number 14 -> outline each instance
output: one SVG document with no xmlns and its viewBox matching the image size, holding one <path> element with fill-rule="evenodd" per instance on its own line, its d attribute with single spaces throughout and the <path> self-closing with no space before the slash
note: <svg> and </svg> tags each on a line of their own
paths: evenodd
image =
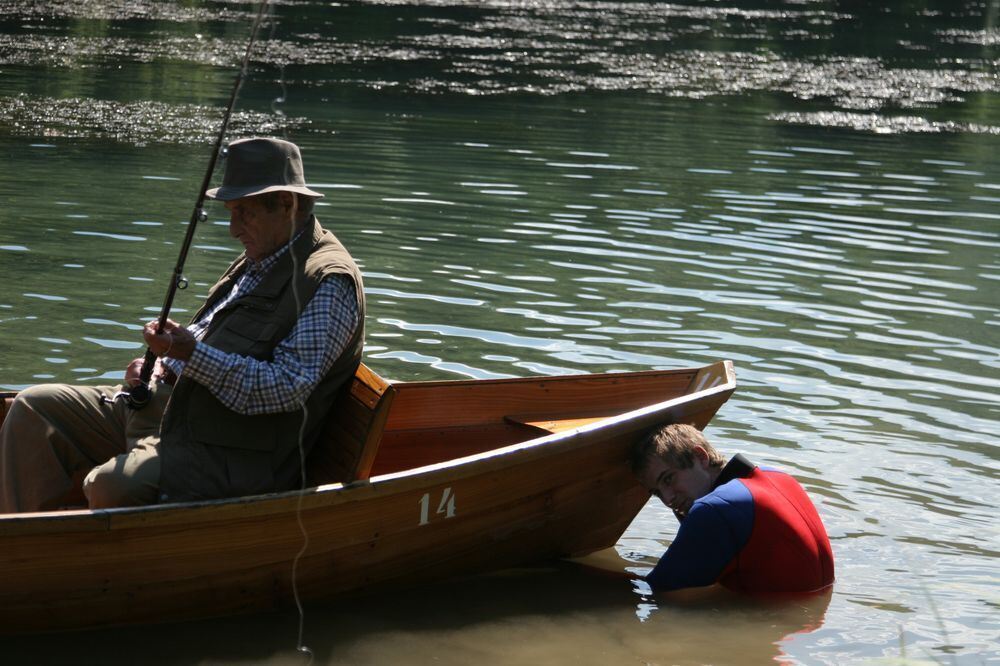
<svg viewBox="0 0 1000 666">
<path fill-rule="evenodd" d="M 438 514 L 443 514 L 445 518 L 449 518 L 454 517 L 456 509 L 455 504 L 455 496 L 452 492 L 451 488 L 448 487 L 443 490 L 436 512 Z M 420 509 L 420 520 L 418 525 L 423 525 L 428 524 L 431 515 L 429 515 L 431 503 L 430 493 L 425 493 L 419 501 Z"/>
</svg>

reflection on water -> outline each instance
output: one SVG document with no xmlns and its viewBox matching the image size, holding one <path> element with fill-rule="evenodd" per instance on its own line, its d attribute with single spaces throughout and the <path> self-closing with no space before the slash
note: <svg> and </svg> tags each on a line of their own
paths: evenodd
<svg viewBox="0 0 1000 666">
<path fill-rule="evenodd" d="M 13 125 L 18 134 L 43 135 L 50 141 L 57 137 L 72 138 L 108 139 L 143 144 L 153 142 L 176 143 L 209 143 L 217 136 L 222 114 L 219 109 L 188 104 L 167 104 L 146 100 L 130 103 L 82 98 L 55 99 L 22 94 L 0 99 L 0 116 Z M 260 134 L 274 135 L 300 128 L 306 120 L 260 112 L 236 111 L 231 116 L 230 126 L 234 135 Z"/>
<path fill-rule="evenodd" d="M 381 90 L 470 95 L 557 94 L 588 92 L 639 92 L 696 99 L 766 93 L 787 94 L 798 100 L 821 100 L 834 109 L 773 112 L 771 121 L 880 132 L 999 132 L 996 117 L 981 105 L 971 105 L 976 120 L 936 119 L 927 110 L 959 103 L 997 88 L 992 48 L 997 40 L 997 4 L 968 2 L 914 17 L 907 3 L 867 7 L 831 1 L 808 4 L 789 2 L 781 9 L 647 2 L 609 3 L 568 0 L 476 3 L 379 0 L 284 11 L 274 8 L 252 61 L 281 69 L 281 76 L 318 89 L 347 84 Z M 49 75 L 71 87 L 78 78 L 71 70 L 99 66 L 120 79 L 124 71 L 142 87 L 153 83 L 135 65 L 150 63 L 158 69 L 206 67 L 202 79 L 214 79 L 208 67 L 235 67 L 247 37 L 237 29 L 250 23 L 251 11 L 231 4 L 194 8 L 162 3 L 37 3 L 7 0 L 2 14 L 16 29 L 0 36 L 0 63 L 19 73 L 37 67 L 60 68 Z M 174 118 L 203 115 L 208 111 L 182 102 L 125 104 L 105 99 L 57 99 L 22 95 L 0 100 L 0 117 L 12 118 L 16 133 L 38 135 L 49 107 L 64 116 L 66 104 L 80 107 L 79 123 L 52 120 L 63 136 L 111 137 L 136 143 L 158 139 L 147 132 L 127 132 L 128 120 L 163 115 L 164 141 L 207 141 L 205 134 L 180 133 Z M 236 121 L 244 130 L 266 133 L 290 128 L 283 119 L 245 114 Z M 171 91 L 171 84 L 156 92 L 188 102 L 192 88 Z M 100 121 L 106 107 L 122 121 L 105 128 Z M 896 40 L 886 43 L 887 28 Z"/>
<path fill-rule="evenodd" d="M 508 663 L 530 659 L 543 663 L 743 663 L 773 658 L 830 663 L 887 657 L 971 661 L 996 659 L 998 529 L 993 513 L 1000 427 L 1000 312 L 994 290 L 1000 277 L 1000 160 L 997 156 L 996 2 L 962 2 L 915 13 L 910 3 L 787 3 L 552 2 L 365 2 L 279 5 L 240 103 L 238 132 L 285 132 L 302 146 L 312 185 L 327 194 L 317 213 L 348 245 L 363 265 L 369 302 L 367 362 L 397 379 L 555 374 L 691 366 L 726 357 L 735 360 L 740 387 L 708 430 L 719 447 L 795 473 L 816 500 L 834 543 L 839 581 L 828 603 L 768 606 L 710 596 L 695 602 L 650 597 L 627 580 L 561 567 L 469 580 L 310 610 L 305 628 L 320 663 Z M 137 330 L 158 312 L 217 122 L 248 30 L 248 4 L 28 3 L 0 1 L 0 147 L 9 164 L 0 185 L 0 341 L 0 387 L 19 388 L 42 380 L 110 382 L 141 349 Z M 295 617 L 285 614 L 180 627 L 163 661 L 294 662 Z M 176 316 L 191 312 L 236 251 L 219 206 L 199 231 L 186 269 L 192 287 L 178 296 Z M 617 546 L 630 571 L 648 568 L 674 536 L 673 516 L 650 503 Z M 158 629 L 116 633 L 108 658 L 123 661 Z M 81 638 L 106 647 L 109 633 Z"/>
<path fill-rule="evenodd" d="M 750 600 L 714 590 L 680 594 L 661 602 L 655 610 L 627 578 L 563 564 L 452 581 L 443 595 L 441 586 L 416 588 L 378 597 L 348 598 L 339 603 L 307 606 L 304 642 L 319 664 L 362 666 L 395 663 L 429 663 L 460 666 L 476 663 L 518 664 L 761 663 L 788 656 L 784 646 L 791 635 L 812 633 L 823 625 L 830 594 L 783 600 Z M 306 664 L 309 660 L 295 652 L 296 618 L 289 614 L 265 614 L 214 621 L 211 633 L 198 623 L 119 631 L 91 632 L 70 643 L 53 643 L 31 639 L 9 639 L 3 647 L 5 656 L 20 661 L 78 660 L 81 654 L 126 661 L 155 643 L 158 647 L 152 663 L 187 663 L 193 651 L 202 663 Z M 720 612 L 724 609 L 727 625 L 718 626 Z M 167 643 L 161 640 L 165 632 L 172 637 Z"/>
</svg>

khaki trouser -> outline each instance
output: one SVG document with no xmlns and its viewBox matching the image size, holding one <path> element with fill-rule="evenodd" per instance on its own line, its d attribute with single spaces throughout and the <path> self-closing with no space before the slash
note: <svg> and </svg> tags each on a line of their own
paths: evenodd
<svg viewBox="0 0 1000 666">
<path fill-rule="evenodd" d="M 158 434 L 160 421 L 171 387 L 161 384 L 155 386 L 150 403 L 142 410 L 130 410 L 122 399 L 110 404 L 100 402 L 101 395 L 113 396 L 121 387 L 99 387 L 47 384 L 32 387 L 19 393 L 0 428 L 0 513 L 50 510 L 87 504 L 92 508 L 149 504 L 157 501 L 159 482 Z"/>
</svg>

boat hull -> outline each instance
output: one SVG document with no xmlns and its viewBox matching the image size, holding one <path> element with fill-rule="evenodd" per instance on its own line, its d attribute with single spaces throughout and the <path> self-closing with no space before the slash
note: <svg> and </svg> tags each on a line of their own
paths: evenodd
<svg viewBox="0 0 1000 666">
<path fill-rule="evenodd" d="M 0 516 L 0 632 L 30 632 L 165 621 L 245 612 L 291 604 L 296 591 L 303 600 L 387 588 L 563 557 L 578 556 L 614 545 L 649 497 L 631 475 L 625 462 L 628 449 L 639 434 L 660 423 L 682 421 L 703 427 L 736 386 L 731 364 L 724 363 L 713 385 L 658 401 L 652 396 L 634 398 L 647 405 L 608 417 L 568 418 L 561 403 L 549 411 L 550 421 L 514 416 L 514 427 L 534 435 L 506 445 L 347 483 L 327 484 L 297 492 L 207 502 L 93 511 L 82 510 Z M 390 461 L 403 455 L 391 445 L 411 447 L 421 434 L 447 431 L 447 422 L 436 428 L 406 420 L 407 386 L 436 391 L 447 383 L 399 385 L 400 417 L 386 419 L 385 453 Z M 580 412 L 612 401 L 595 396 Z M 546 406 L 535 401 L 536 414 L 546 414 Z M 475 432 L 467 422 L 462 432 Z"/>
</svg>

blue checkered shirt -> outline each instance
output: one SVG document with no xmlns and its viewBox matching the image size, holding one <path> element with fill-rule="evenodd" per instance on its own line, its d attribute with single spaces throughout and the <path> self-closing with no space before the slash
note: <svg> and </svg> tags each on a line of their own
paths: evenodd
<svg viewBox="0 0 1000 666">
<path fill-rule="evenodd" d="M 278 344 L 273 353 L 273 360 L 265 361 L 219 350 L 201 341 L 216 313 L 228 304 L 255 289 L 267 273 L 290 247 L 291 242 L 259 262 L 248 259 L 248 266 L 228 294 L 198 320 L 187 327 L 198 341 L 188 362 L 167 358 L 161 359 L 174 373 L 192 379 L 205 386 L 227 407 L 240 414 L 249 415 L 292 411 L 301 407 L 323 377 L 343 351 L 359 324 L 359 308 L 353 280 L 345 275 L 333 275 L 325 278 L 304 309 L 291 333 Z"/>
</svg>

